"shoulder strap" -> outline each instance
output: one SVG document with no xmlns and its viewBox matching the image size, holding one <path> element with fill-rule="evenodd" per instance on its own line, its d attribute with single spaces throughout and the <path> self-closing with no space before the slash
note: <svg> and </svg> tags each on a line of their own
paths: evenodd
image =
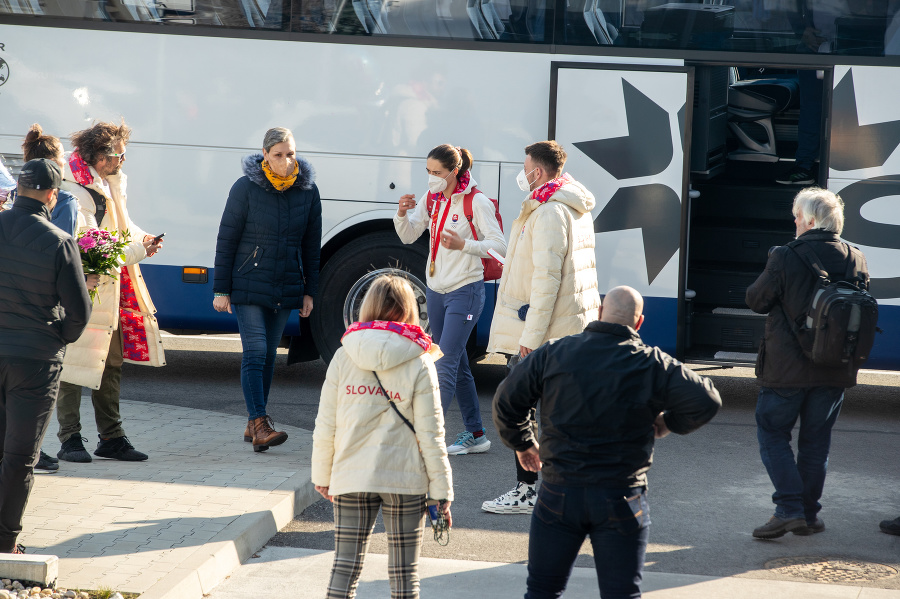
<svg viewBox="0 0 900 599">
<path fill-rule="evenodd" d="M 378 376 L 377 372 L 373 371 L 377 381 L 386 399 L 394 410 L 398 415 L 415 435 L 415 430 L 412 424 L 399 410 L 388 394 L 381 382 Z"/>
<path fill-rule="evenodd" d="M 842 242 L 847 250 L 847 267 L 845 273 L 845 280 L 849 282 L 860 283 L 864 282 L 863 277 L 861 277 L 855 259 L 855 249 L 849 244 L 845 242 Z"/>
<path fill-rule="evenodd" d="M 789 248 L 795 252 L 803 261 L 817 276 L 830 282 L 830 277 L 827 271 L 822 268 L 820 261 L 818 257 L 809 245 L 805 242 L 798 240 L 797 241 L 787 244 Z"/>
<path fill-rule="evenodd" d="M 469 193 L 464 196 L 464 202 L 463 206 L 464 210 L 464 214 L 469 224 L 473 234 L 474 239 L 477 241 L 478 237 L 473 220 L 474 215 L 473 212 L 473 205 L 474 195 L 480 191 L 474 186 Z"/>
</svg>

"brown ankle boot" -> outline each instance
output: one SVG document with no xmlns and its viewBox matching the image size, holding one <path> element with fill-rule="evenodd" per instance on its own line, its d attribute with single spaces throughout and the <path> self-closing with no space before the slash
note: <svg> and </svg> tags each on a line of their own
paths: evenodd
<svg viewBox="0 0 900 599">
<path fill-rule="evenodd" d="M 266 416 L 252 420 L 250 423 L 253 440 L 252 441 L 254 451 L 259 452 L 267 450 L 271 446 L 276 446 L 285 442 L 288 437 L 287 433 L 275 431 L 271 426 L 274 424 L 270 417 Z"/>
<path fill-rule="evenodd" d="M 243 440 L 246 442 L 252 442 L 251 421 L 248 421 L 248 423 L 243 434 Z"/>
</svg>

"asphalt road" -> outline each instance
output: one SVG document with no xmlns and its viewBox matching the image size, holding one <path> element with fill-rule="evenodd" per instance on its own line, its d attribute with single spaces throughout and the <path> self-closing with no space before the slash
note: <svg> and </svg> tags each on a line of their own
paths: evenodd
<svg viewBox="0 0 900 599">
<path fill-rule="evenodd" d="M 862 373 L 859 386 L 847 391 L 844 408 L 835 429 L 821 516 L 828 530 L 812 537 L 787 536 L 775 541 L 755 541 L 750 534 L 753 528 L 765 522 L 773 512 L 770 483 L 759 458 L 755 432 L 754 410 L 757 387 L 750 369 L 698 369 L 713 378 L 723 398 L 724 407 L 709 425 L 689 436 L 671 435 L 657 443 L 654 465 L 649 475 L 652 525 L 646 570 L 671 573 L 778 578 L 782 575 L 766 569 L 766 563 L 779 557 L 806 556 L 858 561 L 862 572 L 870 562 L 900 570 L 900 538 L 879 533 L 878 521 L 900 515 L 900 373 Z M 505 562 L 524 562 L 527 558 L 529 516 L 485 514 L 480 503 L 508 491 L 516 483 L 512 452 L 499 442 L 490 419 L 491 396 L 505 374 L 505 366 L 495 359 L 474 366 L 485 426 L 494 446 L 485 454 L 451 457 L 456 497 L 453 507 L 455 525 L 449 546 L 443 548 L 426 539 L 425 556 Z M 201 338 L 165 338 L 168 366 L 160 370 L 126 365 L 122 385 L 122 398 L 198 408 L 235 414 L 246 414 L 239 381 L 240 345 L 235 336 Z M 268 409 L 275 422 L 312 429 L 326 366 L 321 361 L 288 367 L 282 355 L 277 366 Z M 324 500 L 312 506 L 271 540 L 270 544 L 317 549 L 333 549 L 332 507 Z M 449 441 L 462 429 L 459 411 L 452 406 L 446 420 Z M 378 522 L 370 551 L 386 553 L 383 526 Z M 900 575 L 870 581 L 871 586 L 900 589 Z M 590 544 L 586 542 L 576 566 L 592 567 Z M 272 451 L 290 451 L 290 441 Z M 131 439 L 139 449 L 141 439 Z"/>
</svg>

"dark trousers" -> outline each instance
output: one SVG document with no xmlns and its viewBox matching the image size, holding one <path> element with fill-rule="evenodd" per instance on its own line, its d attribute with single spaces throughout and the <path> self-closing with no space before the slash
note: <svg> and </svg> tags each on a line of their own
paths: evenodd
<svg viewBox="0 0 900 599">
<path fill-rule="evenodd" d="M 776 506 L 775 515 L 782 519 L 804 518 L 812 524 L 821 508 L 820 500 L 824 488 L 833 427 L 839 415 L 843 403 L 844 389 L 838 387 L 778 388 L 760 387 L 756 413 L 761 458 L 775 489 L 772 499 Z M 799 419 L 799 426 L 796 459 L 791 446 L 792 432 Z"/>
<path fill-rule="evenodd" d="M 578 553 L 586 537 L 591 539 L 601 599 L 635 599 L 641 597 L 642 572 L 649 533 L 649 508 L 645 489 L 562 486 L 543 481 L 531 519 L 526 599 L 545 599 L 562 597 Z"/>
<path fill-rule="evenodd" d="M 91 396 L 94 409 L 97 431 L 101 439 L 111 439 L 125 436 L 120 415 L 120 389 L 123 360 L 123 346 L 121 330 L 117 329 L 113 333 L 110 340 L 110 345 L 99 389 L 93 390 Z M 57 407 L 57 414 L 59 425 L 58 437 L 61 443 L 75 435 L 81 433 L 80 408 L 82 397 L 82 386 L 61 382 Z"/>
<path fill-rule="evenodd" d="M 58 391 L 61 363 L 10 357 L 0 357 L 0 446 L 2 450 L 0 457 L 0 553 L 11 553 L 15 546 L 17 537 L 21 533 L 23 516 L 33 482 L 33 466 L 37 462 L 42 441 L 47 429 Z"/>
</svg>

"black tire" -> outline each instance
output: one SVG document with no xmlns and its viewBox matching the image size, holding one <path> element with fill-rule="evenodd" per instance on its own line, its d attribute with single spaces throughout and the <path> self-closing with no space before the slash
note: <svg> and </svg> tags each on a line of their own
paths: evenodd
<svg viewBox="0 0 900 599">
<path fill-rule="evenodd" d="M 422 283 L 421 293 L 424 294 L 425 266 L 428 255 L 428 247 L 421 243 L 403 244 L 393 232 L 384 231 L 368 234 L 345 245 L 332 256 L 321 271 L 318 300 L 310 318 L 313 339 L 323 360 L 328 364 L 340 345 L 340 339 L 346 329 L 344 318 L 344 306 L 350 292 L 359 281 L 373 271 L 383 269 L 400 269 L 410 274 Z M 424 299 L 422 299 L 422 312 L 425 312 Z"/>
</svg>

